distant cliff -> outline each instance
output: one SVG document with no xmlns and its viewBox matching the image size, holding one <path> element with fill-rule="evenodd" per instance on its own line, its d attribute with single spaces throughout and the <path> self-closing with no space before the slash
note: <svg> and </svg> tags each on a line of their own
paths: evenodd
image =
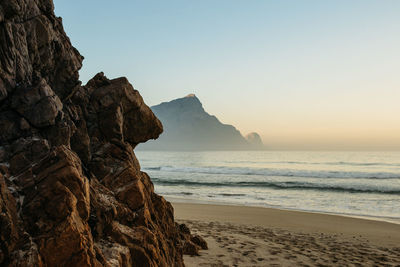
<svg viewBox="0 0 400 267">
<path fill-rule="evenodd" d="M 238 130 L 234 126 L 221 123 L 216 117 L 209 114 L 205 111 L 199 99 L 193 93 L 185 97 L 162 103 L 151 108 L 155 115 L 159 118 L 163 125 L 164 129 L 164 133 L 155 141 L 149 141 L 145 144 L 141 144 L 137 149 L 144 150 L 235 150 L 262 149 L 263 146 L 258 134 L 254 133 L 259 139 L 255 142 L 251 139 L 244 138 Z"/>
</svg>

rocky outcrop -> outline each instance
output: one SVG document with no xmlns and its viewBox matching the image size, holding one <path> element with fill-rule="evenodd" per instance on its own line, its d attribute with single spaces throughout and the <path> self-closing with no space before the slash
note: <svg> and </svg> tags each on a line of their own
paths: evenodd
<svg viewBox="0 0 400 267">
<path fill-rule="evenodd" d="M 247 134 L 245 137 L 249 144 L 254 147 L 258 148 L 262 148 L 264 145 L 261 138 L 259 134 L 255 132 L 254 132 Z"/>
<path fill-rule="evenodd" d="M 183 266 L 182 253 L 194 243 L 194 255 L 204 245 L 199 237 L 194 237 L 174 221 L 172 205 L 154 192 L 153 185 L 148 175 L 141 171 L 133 150 L 140 143 L 158 137 L 163 130 L 160 122 L 126 78 L 109 80 L 100 72 L 83 87 L 79 79 L 78 72 L 82 65 L 83 58 L 71 44 L 62 27 L 61 18 L 55 17 L 51 0 L 6 0 L 0 2 L 0 236 L 0 266 Z"/>
</svg>

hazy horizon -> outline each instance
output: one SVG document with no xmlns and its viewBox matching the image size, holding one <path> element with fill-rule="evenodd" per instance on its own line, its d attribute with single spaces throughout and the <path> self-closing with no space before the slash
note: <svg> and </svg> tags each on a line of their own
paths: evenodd
<svg viewBox="0 0 400 267">
<path fill-rule="evenodd" d="M 400 1 L 338 1 L 332 2 L 312 0 L 298 1 L 202 1 L 197 2 L 175 1 L 164 2 L 160 1 L 147 2 L 131 1 L 114 6 L 104 1 L 66 1 L 55 0 L 56 14 L 62 17 L 65 29 L 73 44 L 85 58 L 81 72 L 81 79 L 84 83 L 102 69 L 109 78 L 126 76 L 143 97 L 149 106 L 195 93 L 209 113 L 218 117 L 223 123 L 233 125 L 244 135 L 250 132 L 258 132 L 269 149 L 320 150 L 400 150 L 400 76 L 398 72 L 400 68 Z"/>
</svg>

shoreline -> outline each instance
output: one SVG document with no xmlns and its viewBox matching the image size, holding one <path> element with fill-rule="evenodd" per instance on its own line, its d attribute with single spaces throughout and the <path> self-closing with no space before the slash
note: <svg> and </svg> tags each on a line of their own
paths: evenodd
<svg viewBox="0 0 400 267">
<path fill-rule="evenodd" d="M 354 236 L 362 236 L 377 244 L 396 247 L 400 247 L 400 224 L 383 221 L 374 220 L 337 215 L 299 211 L 286 210 L 280 209 L 261 207 L 238 206 L 228 205 L 206 204 L 184 203 L 172 201 L 176 219 L 181 220 L 206 221 L 207 222 L 215 221 L 225 223 L 230 223 L 284 229 L 294 231 L 299 231 L 305 233 L 324 233 L 339 234 L 352 240 Z"/>
<path fill-rule="evenodd" d="M 184 256 L 186 266 L 311 266 L 322 265 L 326 266 L 371 265 L 400 265 L 400 225 L 388 222 L 365 219 L 336 215 L 285 210 L 272 208 L 256 207 L 172 202 L 176 221 L 187 224 L 194 234 L 201 235 L 208 242 L 209 250 L 201 250 L 198 257 Z"/>
<path fill-rule="evenodd" d="M 353 214 L 340 213 L 319 211 L 309 210 L 304 210 L 281 207 L 277 207 L 265 205 L 266 206 L 260 205 L 255 205 L 247 204 L 249 205 L 226 202 L 222 202 L 202 200 L 197 200 L 184 197 L 180 198 L 181 197 L 173 197 L 163 196 L 166 200 L 174 204 L 176 203 L 181 204 L 207 205 L 224 206 L 242 207 L 271 209 L 285 211 L 289 211 L 305 213 L 317 214 L 337 216 L 352 218 L 364 220 L 368 220 L 388 223 L 400 225 L 400 216 L 399 218 L 380 216 L 365 215 Z"/>
</svg>

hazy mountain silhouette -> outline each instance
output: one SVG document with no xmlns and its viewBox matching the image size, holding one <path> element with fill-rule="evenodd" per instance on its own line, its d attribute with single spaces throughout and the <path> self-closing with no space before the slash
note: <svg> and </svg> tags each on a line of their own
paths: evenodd
<svg viewBox="0 0 400 267">
<path fill-rule="evenodd" d="M 164 128 L 164 132 L 157 140 L 153 140 L 141 145 L 137 148 L 145 150 L 235 150 L 258 149 L 264 148 L 260 138 L 258 142 L 249 141 L 241 135 L 241 134 L 234 126 L 221 123 L 216 117 L 209 114 L 205 111 L 200 101 L 193 93 L 185 97 L 173 100 L 169 102 L 164 102 L 151 108 L 154 114 L 159 118 Z M 252 136 L 260 136 L 252 132 Z"/>
</svg>

